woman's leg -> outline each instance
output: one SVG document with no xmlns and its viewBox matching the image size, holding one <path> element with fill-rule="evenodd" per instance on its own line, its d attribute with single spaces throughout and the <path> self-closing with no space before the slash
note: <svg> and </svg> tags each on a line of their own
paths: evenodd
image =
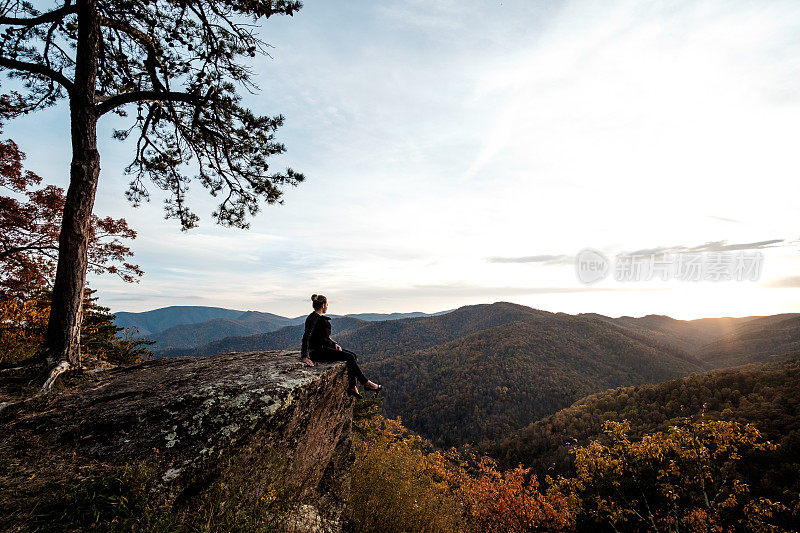
<svg viewBox="0 0 800 533">
<path fill-rule="evenodd" d="M 356 363 L 357 355 L 348 350 L 337 350 L 333 348 L 314 349 L 310 354 L 311 359 L 314 361 L 326 362 L 335 361 L 345 361 L 347 366 L 349 387 L 352 388 L 356 385 L 356 379 L 363 384 L 368 381 Z"/>
<path fill-rule="evenodd" d="M 348 356 L 348 365 L 352 367 L 354 375 L 358 381 L 362 384 L 366 384 L 368 380 L 361 370 L 357 363 L 357 355 L 353 352 L 349 350 L 343 349 L 340 351 L 344 353 Z"/>
</svg>

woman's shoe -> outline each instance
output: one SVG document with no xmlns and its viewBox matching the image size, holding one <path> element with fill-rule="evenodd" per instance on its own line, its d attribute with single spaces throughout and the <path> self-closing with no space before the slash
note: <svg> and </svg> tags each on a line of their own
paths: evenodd
<svg viewBox="0 0 800 533">
<path fill-rule="evenodd" d="M 376 394 L 380 391 L 382 390 L 382 384 L 376 384 L 378 385 L 376 389 L 365 389 L 372 392 Z"/>
<path fill-rule="evenodd" d="M 353 389 L 348 388 L 347 391 L 348 394 L 357 398 L 358 399 L 363 399 L 363 395 L 362 395 L 357 391 L 351 390 Z"/>
</svg>

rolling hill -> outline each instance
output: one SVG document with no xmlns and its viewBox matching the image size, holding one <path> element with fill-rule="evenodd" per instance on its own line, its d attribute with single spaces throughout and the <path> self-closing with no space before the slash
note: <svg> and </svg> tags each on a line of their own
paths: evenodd
<svg viewBox="0 0 800 533">
<path fill-rule="evenodd" d="M 233 336 L 242 336 L 275 331 L 281 328 L 298 323 L 299 319 L 289 319 L 268 313 L 264 313 L 253 311 L 248 311 L 235 318 L 218 318 L 198 323 L 177 325 L 146 337 L 157 342 L 151 349 L 157 351 L 174 348 L 191 348 L 223 338 Z"/>
<path fill-rule="evenodd" d="M 406 425 L 440 446 L 446 447 L 500 437 L 524 426 L 531 420 L 552 414 L 588 394 L 619 386 L 657 382 L 708 370 L 708 366 L 697 358 L 672 346 L 594 318 L 531 310 L 517 309 L 519 320 L 466 335 L 452 341 L 397 357 L 375 358 L 363 365 L 366 374 L 390 386 L 391 394 L 386 393 L 385 406 L 388 416 L 400 416 Z M 495 304 L 494 312 L 500 314 L 511 309 L 507 304 Z M 361 334 L 361 328 L 348 334 Z"/>
<path fill-rule="evenodd" d="M 168 348 L 156 352 L 156 357 L 206 356 L 229 352 L 242 352 L 262 350 L 268 350 L 295 349 L 299 350 L 304 329 L 304 323 L 299 325 L 287 326 L 271 332 L 241 336 L 231 336 L 209 342 L 196 347 L 184 348 Z M 331 318 L 331 325 L 333 330 L 342 332 L 352 329 L 361 327 L 368 323 L 363 320 L 349 317 Z"/>
<path fill-rule="evenodd" d="M 508 302 L 497 302 L 493 304 L 484 304 L 464 306 L 446 314 L 435 316 L 369 323 L 360 328 L 351 330 L 335 336 L 336 340 L 343 346 L 359 354 L 359 361 L 372 362 L 395 357 L 415 351 L 443 344 L 476 332 L 534 317 L 550 315 L 551 313 Z"/>
<path fill-rule="evenodd" d="M 762 362 L 773 361 L 791 358 L 800 355 L 800 315 L 776 315 L 768 317 L 761 317 L 742 324 L 731 333 L 704 346 L 697 352 L 697 356 L 717 368 L 734 366 L 752 362 Z"/>
<path fill-rule="evenodd" d="M 351 321 L 344 322 L 332 315 L 332 338 L 346 348 L 359 354 L 359 360 L 365 362 L 406 353 L 418 349 L 434 346 L 460 337 L 468 333 L 520 320 L 525 317 L 545 313 L 525 306 L 504 302 L 492 304 L 482 304 L 462 307 L 448 313 L 420 317 L 370 322 L 344 317 Z M 192 350 L 171 350 L 163 352 L 158 355 L 210 355 L 227 351 L 248 351 L 264 349 L 299 349 L 303 330 L 301 325 L 280 333 L 234 337 L 198 346 Z"/>
<path fill-rule="evenodd" d="M 182 324 L 194 324 L 220 318 L 232 319 L 241 316 L 243 311 L 234 310 L 215 307 L 195 306 L 171 306 L 144 312 L 116 312 L 114 322 L 116 326 L 124 328 L 137 328 L 141 336 L 146 336 L 163 331 L 171 327 Z"/>
<path fill-rule="evenodd" d="M 590 316 L 616 325 L 665 343 L 673 345 L 691 353 L 695 352 L 705 345 L 723 336 L 730 334 L 740 325 L 751 320 L 755 317 L 737 318 L 724 317 L 720 318 L 710 318 L 687 321 L 679 320 L 663 315 L 648 315 L 641 317 L 624 316 L 613 318 L 596 314 L 583 314 L 577 316 Z"/>
<path fill-rule="evenodd" d="M 241 337 L 276 331 L 284 327 L 304 323 L 306 315 L 290 318 L 270 313 L 255 311 L 240 311 L 213 307 L 191 306 L 173 306 L 140 313 L 119 312 L 115 314 L 115 325 L 124 328 L 136 328 L 138 334 L 133 336 L 156 341 L 151 350 L 161 356 L 170 353 L 184 353 L 184 349 L 193 348 L 228 337 Z M 352 318 L 364 321 L 397 320 L 412 317 L 436 316 L 450 311 L 443 311 L 438 313 L 428 314 L 420 312 L 400 313 L 364 313 L 349 315 L 327 315 L 333 318 Z M 199 349 L 204 354 L 208 354 L 213 347 Z"/>
<path fill-rule="evenodd" d="M 780 445 L 778 457 L 766 464 L 757 457 L 749 458 L 754 486 L 758 492 L 768 495 L 772 487 L 793 487 L 796 495 L 800 488 L 800 359 L 794 359 L 769 363 L 756 363 L 674 379 L 662 383 L 623 387 L 590 395 L 551 415 L 531 423 L 522 429 L 496 441 L 485 441 L 478 447 L 479 451 L 493 456 L 504 468 L 521 464 L 532 467 L 541 479 L 546 474 L 570 473 L 573 461 L 567 450 L 572 444 L 585 445 L 592 439 L 604 439 L 602 425 L 605 420 L 629 420 L 633 438 L 646 433 L 665 430 L 681 417 L 731 420 L 755 425 L 764 436 Z"/>
</svg>

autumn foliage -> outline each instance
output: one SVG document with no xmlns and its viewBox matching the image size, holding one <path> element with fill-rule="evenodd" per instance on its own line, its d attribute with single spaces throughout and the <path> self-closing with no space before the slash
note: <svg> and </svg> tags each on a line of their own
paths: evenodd
<svg viewBox="0 0 800 533">
<path fill-rule="evenodd" d="M 388 419 L 378 414 L 377 405 L 360 403 L 356 409 L 368 409 L 368 413 L 354 413 L 356 458 L 349 495 L 349 519 L 356 524 L 357 531 L 459 531 L 466 527 L 466 517 L 462 516 L 457 498 L 449 489 L 448 476 L 448 463 L 442 452 L 436 450 L 419 436 L 409 431 L 397 420 Z"/>
<path fill-rule="evenodd" d="M 359 531 L 471 531 L 492 532 L 559 531 L 571 528 L 572 518 L 567 499 L 560 494 L 542 492 L 536 479 L 523 467 L 501 472 L 490 458 L 462 454 L 454 448 L 443 452 L 404 427 L 399 419 L 388 419 L 373 412 L 369 418 L 360 420 L 356 428 L 356 461 L 351 489 L 349 514 Z"/>
<path fill-rule="evenodd" d="M 39 298 L 24 299 L 5 299 L 0 302 L 0 363 L 21 361 L 33 355 L 36 348 L 43 338 L 49 315 L 49 299 Z"/>
<path fill-rule="evenodd" d="M 629 438 L 630 426 L 628 422 L 609 421 L 604 427 L 611 443 L 602 445 L 597 439 L 585 447 L 574 447 L 576 476 L 557 480 L 556 489 L 571 496 L 579 524 L 604 523 L 616 530 L 633 531 L 684 531 L 695 532 L 718 531 L 780 531 L 772 522 L 776 514 L 787 513 L 787 505 L 764 498 L 752 498 L 740 469 L 743 455 L 754 451 L 768 454 L 778 449 L 776 444 L 764 440 L 754 425 L 722 420 L 701 420 L 692 422 L 687 417 L 666 431 L 646 435 L 635 441 Z"/>
<path fill-rule="evenodd" d="M 50 184 L 39 188 L 43 178 L 23 167 L 25 155 L 12 139 L 0 141 L 0 187 L 6 195 L 0 196 L 0 363 L 17 362 L 32 356 L 44 339 L 50 313 L 50 294 L 58 257 L 59 235 L 65 199 L 64 190 Z M 109 310 L 96 304 L 93 291 L 86 287 L 84 298 L 84 313 L 81 331 L 84 359 L 131 363 L 149 357 L 150 353 L 144 347 L 149 341 L 134 340 L 130 333 L 115 327 Z M 134 254 L 120 239 L 135 239 L 137 233 L 128 226 L 124 219 L 102 218 L 92 215 L 88 253 L 90 270 L 97 274 L 115 274 L 127 282 L 133 282 L 144 273 L 138 266 L 127 260 Z M 4 122 L 18 115 L 21 106 L 17 95 L 0 95 L 0 134 Z"/>
<path fill-rule="evenodd" d="M 108 308 L 98 305 L 91 289 L 86 288 L 85 294 L 83 318 L 81 330 L 82 348 L 81 354 L 83 362 L 94 365 L 104 362 L 115 364 L 133 364 L 150 358 L 153 354 L 145 347 L 156 342 L 137 338 L 134 331 L 118 327 L 113 322 L 114 315 L 110 313 Z M 0 301 L 0 364 L 18 362 L 32 356 L 42 341 L 47 327 L 50 309 L 50 292 L 43 291 L 38 296 L 27 299 L 7 299 Z"/>
<path fill-rule="evenodd" d="M 24 154 L 13 140 L 8 139 L 0 142 L 0 187 L 7 195 L 0 196 L 0 295 L 3 300 L 15 298 L 23 299 L 30 298 L 38 290 L 52 283 L 58 255 L 58 242 L 65 197 L 64 190 L 52 184 L 37 188 L 42 182 L 41 176 L 23 168 Z M 96 274 L 116 274 L 127 282 L 136 281 L 143 271 L 127 259 L 134 254 L 120 239 L 135 239 L 136 233 L 124 219 L 102 218 L 92 214 L 89 241 L 89 269 Z M 14 94 L 0 96 L 0 134 L 4 122 L 20 113 Z"/>
<path fill-rule="evenodd" d="M 453 449 L 443 452 L 432 447 L 429 442 L 405 429 L 399 419 L 391 420 L 375 412 L 356 418 L 356 459 L 348 514 L 359 531 L 452 531 L 509 532 L 536 531 L 687 531 L 691 532 L 784 531 L 780 525 L 798 515 L 797 501 L 787 504 L 751 496 L 739 468 L 744 454 L 754 451 L 770 455 L 778 445 L 764 440 L 754 426 L 731 421 L 682 420 L 665 432 L 654 432 L 636 440 L 630 439 L 628 421 L 607 423 L 604 441 L 595 440 L 585 446 L 572 445 L 570 452 L 575 455 L 575 472 L 569 476 L 545 477 L 544 485 L 524 466 L 502 471 L 491 458 Z"/>
</svg>

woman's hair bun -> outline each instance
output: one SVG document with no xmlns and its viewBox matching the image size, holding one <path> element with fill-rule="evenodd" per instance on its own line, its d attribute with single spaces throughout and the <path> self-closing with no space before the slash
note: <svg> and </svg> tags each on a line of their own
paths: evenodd
<svg viewBox="0 0 800 533">
<path fill-rule="evenodd" d="M 327 301 L 326 296 L 322 295 L 313 294 L 311 298 L 312 300 L 312 305 L 316 311 L 317 310 L 322 309 L 325 305 Z"/>
</svg>

